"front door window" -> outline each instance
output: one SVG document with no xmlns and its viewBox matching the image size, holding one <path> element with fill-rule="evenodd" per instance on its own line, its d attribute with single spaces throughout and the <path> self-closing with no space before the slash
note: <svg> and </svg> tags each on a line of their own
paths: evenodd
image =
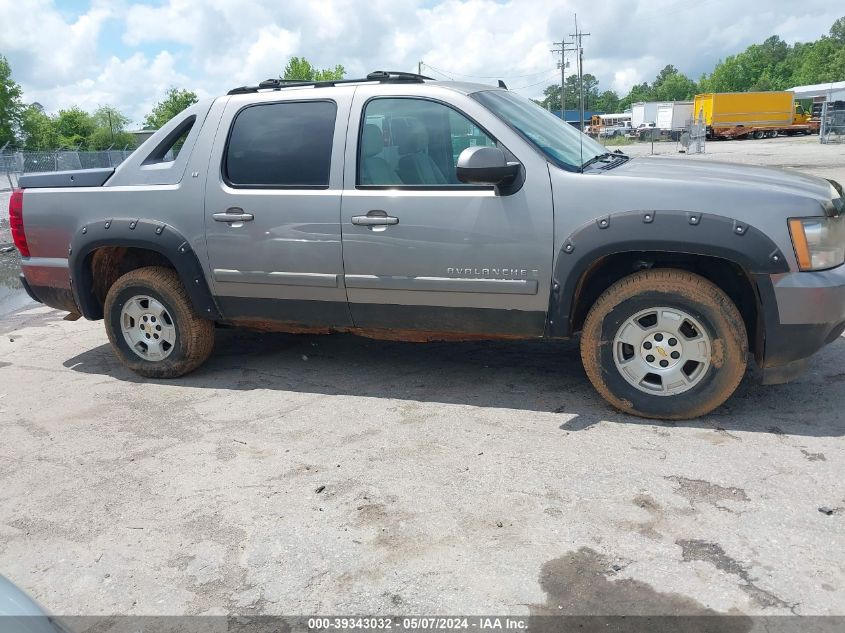
<svg viewBox="0 0 845 633">
<path fill-rule="evenodd" d="M 370 101 L 365 107 L 364 120 L 359 147 L 357 184 L 363 186 L 409 186 L 418 187 L 469 186 L 457 180 L 455 168 L 458 156 L 467 147 L 496 145 L 495 141 L 466 117 L 446 105 L 429 100 L 400 98 L 378 98 Z"/>
</svg>

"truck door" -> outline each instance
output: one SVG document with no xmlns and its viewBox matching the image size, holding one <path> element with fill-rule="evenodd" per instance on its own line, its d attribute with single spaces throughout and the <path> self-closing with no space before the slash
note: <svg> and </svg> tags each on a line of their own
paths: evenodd
<svg viewBox="0 0 845 633">
<path fill-rule="evenodd" d="M 496 335 L 542 336 L 549 300 L 553 242 L 553 212 L 548 167 L 544 160 L 510 129 L 467 95 L 444 90 L 443 101 L 414 95 L 412 86 L 390 86 L 396 96 L 383 96 L 383 87 L 360 86 L 355 93 L 347 142 L 342 219 L 345 279 L 351 314 L 356 327 Z M 525 183 L 507 196 L 488 186 L 470 186 L 457 181 L 455 166 L 460 151 L 473 145 L 498 145 L 525 166 Z"/>
<path fill-rule="evenodd" d="M 226 320 L 278 321 L 311 326 L 351 325 L 342 278 L 342 251 L 339 218 L 343 175 L 343 152 L 351 92 L 324 88 L 316 96 L 278 92 L 231 97 L 223 116 L 210 161 L 205 204 L 207 246 L 214 290 Z"/>
</svg>

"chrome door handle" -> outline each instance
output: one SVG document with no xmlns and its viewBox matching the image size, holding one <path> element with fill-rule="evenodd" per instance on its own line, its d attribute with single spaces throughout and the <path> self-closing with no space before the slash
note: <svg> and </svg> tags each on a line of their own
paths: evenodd
<svg viewBox="0 0 845 633">
<path fill-rule="evenodd" d="M 399 222 L 399 218 L 387 215 L 386 212 L 379 210 L 369 211 L 366 216 L 353 216 L 351 219 L 353 225 L 364 226 L 386 226 L 397 225 Z"/>
<path fill-rule="evenodd" d="M 213 214 L 213 220 L 220 222 L 245 222 L 254 220 L 254 214 L 246 213 L 240 208 L 236 207 L 232 207 L 221 213 L 217 213 Z"/>
</svg>

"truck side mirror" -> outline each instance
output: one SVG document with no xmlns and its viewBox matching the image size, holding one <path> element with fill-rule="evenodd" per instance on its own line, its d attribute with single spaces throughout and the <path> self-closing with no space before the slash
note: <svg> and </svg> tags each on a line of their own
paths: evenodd
<svg viewBox="0 0 845 633">
<path fill-rule="evenodd" d="M 456 166 L 456 174 L 459 181 L 470 184 L 489 185 L 506 185 L 513 182 L 519 174 L 521 169 L 521 164 L 517 162 L 508 162 L 503 151 L 497 147 L 481 146 L 465 148 L 459 155 Z"/>
</svg>

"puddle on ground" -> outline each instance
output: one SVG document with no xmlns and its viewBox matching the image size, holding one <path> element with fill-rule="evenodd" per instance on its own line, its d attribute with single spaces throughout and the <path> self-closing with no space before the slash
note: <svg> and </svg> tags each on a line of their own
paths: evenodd
<svg viewBox="0 0 845 633">
<path fill-rule="evenodd" d="M 658 591 L 645 582 L 630 578 L 615 578 L 620 567 L 591 548 L 583 547 L 543 564 L 538 580 L 547 597 L 545 605 L 530 605 L 531 619 L 529 631 L 550 631 L 572 630 L 580 633 L 617 631 L 657 633 L 682 630 L 686 633 L 717 631 L 721 633 L 737 633 L 752 630 L 751 618 L 738 614 L 721 614 L 692 598 L 676 593 Z M 711 616 L 728 615 L 717 620 Z"/>
</svg>

